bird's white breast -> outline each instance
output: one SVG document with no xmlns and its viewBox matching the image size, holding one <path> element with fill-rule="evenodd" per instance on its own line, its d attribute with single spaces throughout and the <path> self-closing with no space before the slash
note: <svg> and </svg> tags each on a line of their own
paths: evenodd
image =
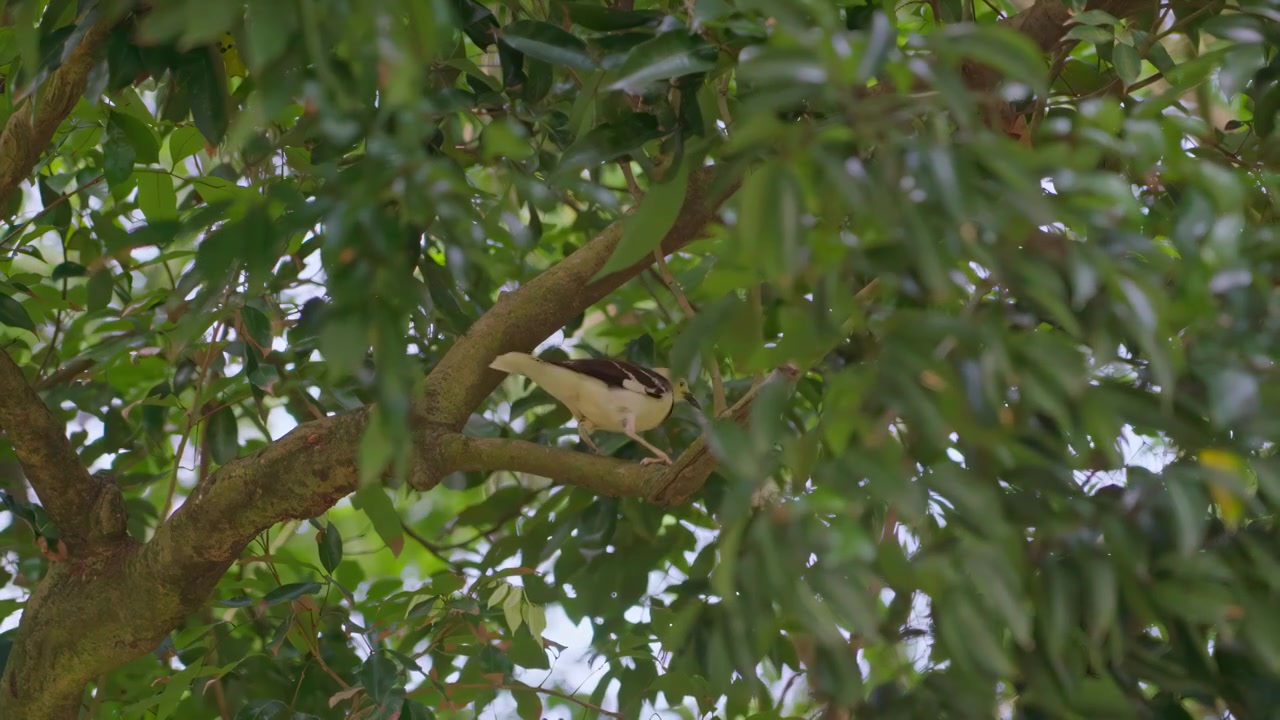
<svg viewBox="0 0 1280 720">
<path fill-rule="evenodd" d="M 623 389 L 610 388 L 602 382 L 593 379 L 583 383 L 577 400 L 579 412 L 593 422 L 598 429 L 614 432 L 623 432 L 623 418 L 628 415 L 635 417 L 635 428 L 637 432 L 643 432 L 660 425 L 670 412 L 673 396 L 660 399 Z"/>
</svg>

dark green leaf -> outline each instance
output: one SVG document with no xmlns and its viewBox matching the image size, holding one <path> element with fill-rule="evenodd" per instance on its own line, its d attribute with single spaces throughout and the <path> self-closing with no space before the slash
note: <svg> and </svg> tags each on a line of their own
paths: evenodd
<svg viewBox="0 0 1280 720">
<path fill-rule="evenodd" d="M 25 308 L 15 299 L 7 295 L 0 294 L 0 323 L 13 327 L 25 329 L 34 333 L 35 325 Z"/>
<path fill-rule="evenodd" d="M 671 31 L 632 48 L 623 64 L 613 74 L 615 78 L 607 89 L 637 92 L 652 83 L 710 70 L 715 67 L 718 50 L 698 37 L 681 31 Z"/>
<path fill-rule="evenodd" d="M 641 113 L 632 113 L 617 121 L 601 124 L 584 135 L 564 151 L 557 172 L 562 175 L 568 175 L 634 152 L 646 143 L 663 135 L 654 116 Z"/>
<path fill-rule="evenodd" d="M 87 268 L 78 263 L 72 262 L 63 262 L 54 267 L 50 275 L 52 280 L 59 280 L 72 277 L 82 277 L 88 274 Z"/>
<path fill-rule="evenodd" d="M 539 60 L 555 65 L 563 65 L 584 71 L 593 69 L 596 65 L 587 51 L 586 44 L 580 39 L 559 27 L 543 22 L 531 20 L 518 20 L 504 27 L 501 36 L 506 43 L 517 50 Z"/>
<path fill-rule="evenodd" d="M 1118 75 L 1126 86 L 1134 83 L 1139 77 L 1141 70 L 1141 60 L 1135 47 L 1119 41 L 1113 48 L 1112 61 Z"/>
<path fill-rule="evenodd" d="M 677 167 L 671 169 L 671 176 L 660 183 L 651 186 L 634 214 L 625 221 L 622 237 L 606 263 L 597 273 L 593 280 L 600 278 L 629 266 L 651 255 L 652 251 L 660 245 L 673 225 L 683 205 L 688 185 L 689 163 L 682 163 Z"/>
<path fill-rule="evenodd" d="M 306 582 L 304 583 L 293 583 L 282 585 L 266 594 L 263 599 L 268 605 L 272 605 L 297 599 L 306 595 L 312 595 L 319 592 L 324 588 L 320 582 Z"/>
<path fill-rule="evenodd" d="M 416 701 L 410 699 L 406 699 L 402 707 L 402 713 L 401 720 L 436 720 L 436 716 L 432 710 L 426 706 Z"/>
<path fill-rule="evenodd" d="M 53 226 L 61 229 L 65 232 L 71 222 L 72 210 L 70 203 L 52 188 L 49 184 L 48 178 L 40 177 L 38 186 L 42 207 L 44 208 L 43 221 Z"/>
<path fill-rule="evenodd" d="M 153 131 L 137 118 L 124 112 L 113 111 L 109 115 L 107 130 L 109 136 L 113 135 L 125 138 L 134 150 L 135 162 L 146 164 L 159 162 L 160 141 Z"/>
<path fill-rule="evenodd" d="M 113 276 L 110 268 L 105 266 L 94 271 L 90 276 L 87 287 L 87 308 L 91 313 L 106 308 L 110 302 L 113 289 Z"/>
<path fill-rule="evenodd" d="M 1275 84 L 1266 91 L 1254 104 L 1254 127 L 1260 138 L 1269 138 L 1275 130 L 1278 115 L 1280 115 L 1280 84 Z"/>
<path fill-rule="evenodd" d="M 404 541 L 400 517 L 391 499 L 380 484 L 369 484 L 361 487 L 352 497 L 353 506 L 362 511 L 371 521 L 376 532 L 392 551 L 393 555 L 398 556 L 403 547 Z"/>
<path fill-rule="evenodd" d="M 631 29 L 643 26 L 656 26 L 664 17 L 662 13 L 651 10 L 621 10 L 585 2 L 563 2 L 562 6 L 574 23 L 591 30 L 605 32 Z"/>
<path fill-rule="evenodd" d="M 359 672 L 359 678 L 366 690 L 376 702 L 381 703 L 385 701 L 392 690 L 396 688 L 399 683 L 399 669 L 395 662 L 380 651 L 375 651 L 362 666 Z"/>
<path fill-rule="evenodd" d="M 333 573 L 341 562 L 343 555 L 343 541 L 339 530 L 331 523 L 327 523 L 324 529 L 318 533 L 318 546 L 319 558 L 322 565 L 328 572 Z"/>
<path fill-rule="evenodd" d="M 233 407 L 225 406 L 213 412 L 206 421 L 206 430 L 208 447 L 214 462 L 220 465 L 228 463 L 239 454 L 239 432 L 237 419 Z"/>
<path fill-rule="evenodd" d="M 274 699 L 260 699 L 251 701 L 241 707 L 235 716 L 235 720 L 272 720 L 288 710 L 288 706 L 284 702 Z"/>
<path fill-rule="evenodd" d="M 175 70 L 175 81 L 183 88 L 190 102 L 191 115 L 195 125 L 208 143 L 215 146 L 220 144 L 228 128 L 230 115 L 230 100 L 226 87 L 226 78 L 221 58 L 212 46 L 199 48 L 186 52 L 179 58 Z"/>
<path fill-rule="evenodd" d="M 169 150 L 171 159 L 175 166 L 179 166 L 182 161 L 194 155 L 204 147 L 205 141 L 198 128 L 188 126 L 175 128 L 169 137 Z"/>
<path fill-rule="evenodd" d="M 541 698 L 535 689 L 530 689 L 529 691 L 513 693 L 517 707 L 517 715 L 523 720 L 538 720 L 542 719 L 543 705 Z"/>
<path fill-rule="evenodd" d="M 137 202 L 145 217 L 152 222 L 158 222 L 176 219 L 178 215 L 177 208 L 177 198 L 172 176 L 165 171 L 139 171 L 135 173 L 137 179 L 138 191 Z"/>
<path fill-rule="evenodd" d="M 273 333 L 270 319 L 260 310 L 251 306 L 245 306 L 240 309 L 240 319 L 249 338 L 264 355 L 269 353 L 272 347 Z"/>
</svg>

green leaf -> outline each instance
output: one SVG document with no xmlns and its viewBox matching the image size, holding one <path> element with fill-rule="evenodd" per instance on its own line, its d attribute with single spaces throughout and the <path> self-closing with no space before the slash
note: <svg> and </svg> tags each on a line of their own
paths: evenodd
<svg viewBox="0 0 1280 720">
<path fill-rule="evenodd" d="M 341 562 L 343 555 L 343 540 L 337 527 L 330 522 L 326 524 L 325 528 L 318 533 L 317 543 L 320 562 L 327 571 L 332 574 Z"/>
<path fill-rule="evenodd" d="M 177 209 L 177 198 L 172 176 L 166 171 L 143 170 L 135 172 L 138 190 L 137 202 L 145 217 L 152 222 L 177 219 Z"/>
<path fill-rule="evenodd" d="M 61 262 L 51 270 L 50 278 L 55 281 L 72 277 L 82 277 L 88 274 L 87 268 L 78 263 L 72 262 Z"/>
<path fill-rule="evenodd" d="M 710 70 L 716 66 L 717 49 L 699 38 L 684 31 L 671 31 L 632 48 L 623 64 L 614 72 L 615 80 L 606 89 L 637 92 L 649 84 Z"/>
<path fill-rule="evenodd" d="M 104 266 L 93 272 L 90 276 L 87 287 L 87 308 L 91 313 L 104 309 L 109 305 L 114 286 L 114 281 L 111 268 Z"/>
<path fill-rule="evenodd" d="M 541 606 L 530 602 L 526 602 L 523 608 L 523 612 L 525 620 L 528 624 L 528 628 L 533 637 L 540 640 L 546 627 L 545 609 Z"/>
<path fill-rule="evenodd" d="M 294 600 L 307 595 L 312 595 L 321 591 L 324 587 L 320 582 L 311 582 L 283 584 L 266 594 L 263 599 L 266 604 L 273 605 Z"/>
<path fill-rule="evenodd" d="M 486 527 L 495 523 L 502 519 L 515 515 L 518 508 L 529 499 L 529 491 L 519 485 L 510 485 L 500 488 L 482 502 L 468 507 L 456 516 L 455 521 L 456 525 Z"/>
<path fill-rule="evenodd" d="M 516 702 L 517 708 L 517 715 L 523 720 L 539 720 L 542 718 L 543 708 L 542 700 L 536 690 L 531 689 L 527 691 L 519 691 L 513 692 L 513 696 Z"/>
<path fill-rule="evenodd" d="M 796 270 L 803 249 L 801 219 L 803 208 L 803 197 L 794 172 L 788 166 L 775 162 L 760 167 L 745 183 L 739 195 L 740 218 L 735 234 L 738 238 L 743 261 L 765 273 L 769 280 L 784 281 Z"/>
<path fill-rule="evenodd" d="M 1139 77 L 1141 70 L 1141 60 L 1136 49 L 1130 45 L 1118 41 L 1113 48 L 1112 63 L 1116 70 L 1117 74 L 1126 86 L 1133 84 Z"/>
<path fill-rule="evenodd" d="M 354 372 L 365 359 L 370 347 L 368 327 L 358 318 L 352 317 L 327 318 L 321 331 L 319 349 L 329 367 L 330 375 L 337 377 L 344 377 Z"/>
<path fill-rule="evenodd" d="M 366 486 L 375 483 L 390 466 L 395 458 L 395 442 L 388 428 L 384 413 L 375 409 L 369 416 L 369 421 L 362 436 L 358 451 L 358 465 L 361 486 Z"/>
<path fill-rule="evenodd" d="M 190 182 L 206 203 L 212 204 L 257 198 L 257 193 L 253 190 L 220 177 L 212 176 L 193 178 Z"/>
<path fill-rule="evenodd" d="M 890 53 L 897 47 L 898 31 L 896 27 L 884 12 L 874 12 L 872 16 L 866 44 L 858 64 L 854 82 L 860 85 L 879 75 Z"/>
<path fill-rule="evenodd" d="M 237 420 L 232 406 L 224 406 L 215 411 L 206 421 L 206 428 L 208 447 L 215 463 L 221 465 L 228 463 L 238 455 L 239 449 L 239 433 Z"/>
<path fill-rule="evenodd" d="M 109 115 L 107 129 L 108 135 L 117 134 L 126 138 L 135 151 L 135 162 L 144 164 L 155 163 L 159 161 L 160 140 L 153 131 L 134 116 L 124 112 L 111 111 Z"/>
<path fill-rule="evenodd" d="M 508 585 L 509 590 L 502 599 L 504 617 L 507 623 L 509 629 L 513 632 L 517 631 L 523 624 L 524 620 L 521 610 L 523 603 L 523 593 L 520 588 Z"/>
<path fill-rule="evenodd" d="M 605 32 L 627 30 L 644 26 L 657 26 L 664 16 L 661 12 L 650 10 L 619 10 L 595 4 L 583 2 L 565 2 L 560 4 L 574 23 L 590 30 Z"/>
<path fill-rule="evenodd" d="M 270 353 L 272 348 L 273 332 L 270 319 L 260 310 L 254 307 L 246 305 L 240 309 L 239 314 L 243 328 L 252 342 L 264 356 Z"/>
<path fill-rule="evenodd" d="M 432 576 L 431 581 L 431 588 L 434 593 L 441 596 L 447 596 L 462 589 L 465 585 L 465 578 L 452 573 L 442 572 Z"/>
<path fill-rule="evenodd" d="M 404 540 L 400 517 L 391 499 L 380 484 L 368 484 L 362 486 L 352 497 L 353 506 L 364 513 L 371 521 L 375 531 L 391 550 L 393 555 L 398 557 L 404 545 Z"/>
<path fill-rule="evenodd" d="M 1078 25 L 1109 25 L 1116 26 L 1120 24 L 1119 20 L 1113 15 L 1103 10 L 1096 9 L 1078 13 L 1071 17 L 1071 23 Z"/>
<path fill-rule="evenodd" d="M 43 220 L 49 224 L 60 229 L 65 233 L 70 224 L 72 217 L 72 205 L 49 185 L 49 178 L 40 177 L 38 183 L 39 194 L 44 212 Z"/>
<path fill-rule="evenodd" d="M 813 51 L 798 48 L 788 49 L 766 47 L 743 59 L 737 70 L 737 75 L 741 82 L 752 85 L 794 85 L 798 84 L 821 85 L 829 83 L 829 76 L 826 68 L 821 59 Z"/>
<path fill-rule="evenodd" d="M 378 650 L 371 654 L 359 670 L 359 678 L 362 684 L 371 697 L 378 703 L 384 702 L 392 691 L 399 685 L 399 669 L 395 662 Z"/>
<path fill-rule="evenodd" d="M 1267 38 L 1267 29 L 1261 18 L 1251 15 L 1236 13 L 1223 13 L 1210 18 L 1200 25 L 1201 30 L 1222 39 L 1241 44 L 1264 43 Z"/>
<path fill-rule="evenodd" d="M 112 124 L 108 126 L 106 139 L 102 147 L 104 157 L 103 164 L 103 174 L 108 186 L 113 189 L 132 175 L 137 154 L 133 145 L 118 125 Z"/>
<path fill-rule="evenodd" d="M 401 710 L 402 714 L 400 720 L 436 720 L 436 716 L 432 710 L 426 706 L 411 699 L 406 699 Z"/>
<path fill-rule="evenodd" d="M 1001 26 L 961 23 L 945 27 L 941 32 L 929 34 L 931 39 L 935 38 L 943 50 L 976 60 L 1014 80 L 1020 80 L 1030 86 L 1032 93 L 1041 94 L 1047 90 L 1047 61 L 1026 35 Z"/>
<path fill-rule="evenodd" d="M 235 720 L 272 720 L 288 710 L 288 706 L 284 702 L 274 699 L 257 699 L 242 706 L 235 716 Z"/>
<path fill-rule="evenodd" d="M 523 160 L 532 156 L 535 151 L 529 140 L 527 131 L 524 126 L 505 118 L 495 120 L 486 126 L 481 135 L 481 147 L 482 155 L 487 161 L 499 157 L 507 157 L 516 160 Z"/>
<path fill-rule="evenodd" d="M 543 22 L 531 20 L 518 20 L 504 27 L 500 36 L 508 45 L 529 56 L 554 65 L 563 65 L 585 71 L 593 69 L 596 65 L 587 51 L 586 44 L 580 39 L 559 27 Z"/>
<path fill-rule="evenodd" d="M 1084 42 L 1096 45 L 1103 45 L 1115 41 L 1114 31 L 1109 27 L 1101 27 L 1093 25 L 1076 25 L 1065 35 L 1066 39 L 1075 39 Z"/>
<path fill-rule="evenodd" d="M 599 125 L 581 137 L 564 151 L 556 172 L 563 177 L 634 152 L 648 142 L 666 134 L 658 127 L 657 119 L 652 115 L 641 113 L 631 113 L 621 119 Z"/>
<path fill-rule="evenodd" d="M 18 301 L 7 295 L 0 294 L 0 324 L 25 329 L 33 333 L 36 329 L 35 325 L 27 311 Z"/>
<path fill-rule="evenodd" d="M 688 186 L 689 162 L 684 162 L 673 170 L 672 176 L 661 183 L 651 186 L 634 214 L 625 221 L 621 239 L 605 264 L 592 279 L 594 281 L 627 267 L 651 255 L 652 251 L 661 244 L 674 224 L 683 205 Z"/>
<path fill-rule="evenodd" d="M 168 137 L 169 151 L 171 161 L 176 168 L 183 160 L 196 154 L 204 147 L 205 141 L 199 130 L 191 126 L 183 126 L 175 129 Z"/>
<path fill-rule="evenodd" d="M 249 3 L 245 23 L 246 45 L 243 49 L 243 59 L 252 72 L 256 74 L 270 71 L 273 65 L 285 51 L 296 32 L 298 21 L 298 14 L 291 4 L 274 0 L 257 0 Z"/>
<path fill-rule="evenodd" d="M 1266 91 L 1254 104 L 1254 128 L 1260 138 L 1267 138 L 1271 136 L 1275 129 L 1277 121 L 1277 116 L 1280 112 L 1280 84 L 1275 84 Z"/>
<path fill-rule="evenodd" d="M 210 146 L 220 145 L 229 125 L 230 111 L 230 100 L 226 87 L 226 78 L 221 58 L 213 46 L 194 49 L 183 54 L 176 63 L 174 72 L 175 80 L 186 92 L 190 103 L 191 115 L 195 125 Z"/>
</svg>

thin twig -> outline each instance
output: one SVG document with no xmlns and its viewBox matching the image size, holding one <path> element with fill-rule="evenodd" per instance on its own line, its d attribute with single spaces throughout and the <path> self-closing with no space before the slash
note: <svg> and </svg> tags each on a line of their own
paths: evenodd
<svg viewBox="0 0 1280 720">
<path fill-rule="evenodd" d="M 58 205 L 72 197 L 102 182 L 106 176 L 99 176 L 59 196 L 45 206 L 31 217 L 14 227 L 8 236 L 17 238 L 25 228 L 41 218 Z M 16 252 L 17 246 L 12 249 Z"/>
<path fill-rule="evenodd" d="M 180 439 L 179 445 L 175 453 L 174 468 L 168 488 L 161 518 L 167 519 L 172 509 L 172 503 L 176 492 L 177 478 L 186 446 L 194 429 L 205 417 L 196 418 L 194 414 L 201 410 L 201 396 L 204 386 L 208 381 L 209 368 L 220 344 L 224 339 L 229 326 L 225 323 L 220 323 L 213 335 L 213 341 L 206 349 L 205 356 L 200 368 L 199 378 L 194 389 L 194 395 L 186 427 Z"/>
<path fill-rule="evenodd" d="M 654 251 L 658 274 L 676 299 L 685 315 L 687 320 L 692 320 L 697 313 L 670 270 L 660 247 Z M 719 362 L 713 351 L 707 351 L 708 363 L 712 381 L 713 401 L 713 414 L 719 416 L 727 408 L 727 404 L 722 376 L 719 367 Z"/>
<path fill-rule="evenodd" d="M 638 202 L 642 199 L 644 194 L 640 189 L 630 166 L 630 159 L 619 160 L 618 164 L 622 171 L 629 191 L 635 200 Z"/>
<path fill-rule="evenodd" d="M 457 569 L 458 565 L 444 555 L 442 549 L 415 531 L 406 523 L 401 521 L 402 532 L 411 539 L 419 544 L 430 553 L 436 557 L 451 568 Z"/>
</svg>

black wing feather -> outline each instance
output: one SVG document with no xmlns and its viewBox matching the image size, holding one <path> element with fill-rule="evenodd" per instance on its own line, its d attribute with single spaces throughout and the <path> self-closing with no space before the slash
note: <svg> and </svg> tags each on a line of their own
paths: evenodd
<svg viewBox="0 0 1280 720">
<path fill-rule="evenodd" d="M 572 360 L 553 360 L 548 362 L 600 380 L 610 387 L 626 389 L 625 381 L 631 380 L 641 385 L 649 397 L 660 398 L 672 392 L 672 385 L 664 376 L 650 369 L 624 361 L 608 359 L 574 359 Z"/>
</svg>

